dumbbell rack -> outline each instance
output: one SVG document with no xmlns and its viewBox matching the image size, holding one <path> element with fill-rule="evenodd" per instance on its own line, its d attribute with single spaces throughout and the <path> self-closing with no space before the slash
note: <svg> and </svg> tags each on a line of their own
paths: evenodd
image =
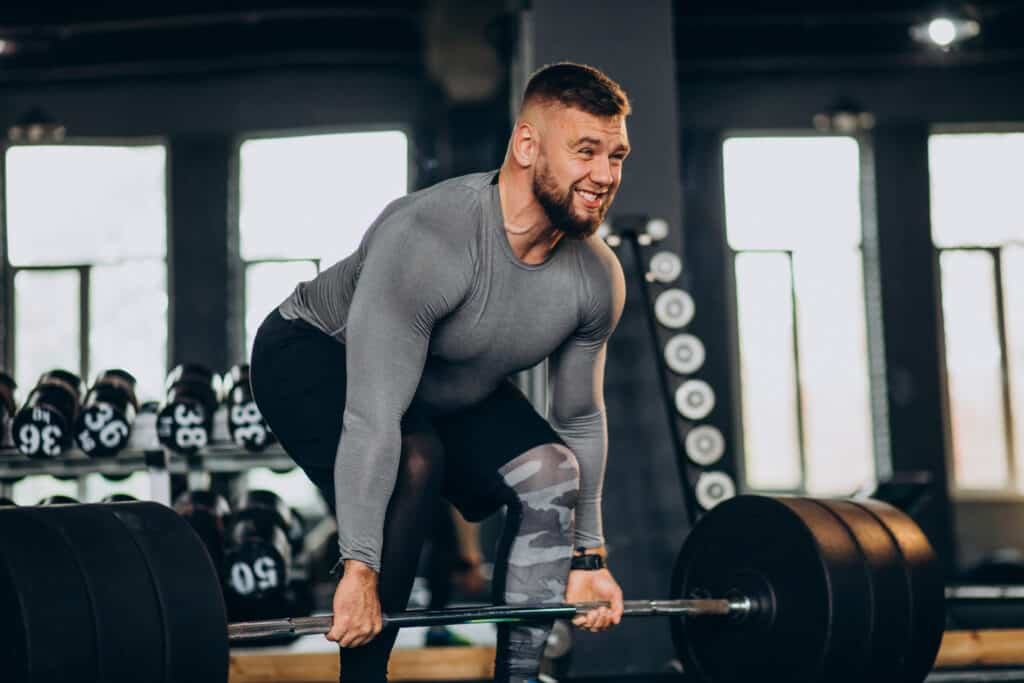
<svg viewBox="0 0 1024 683">
<path fill-rule="evenodd" d="M 0 496 L 11 497 L 14 482 L 24 477 L 34 475 L 49 475 L 65 478 L 74 477 L 79 478 L 92 473 L 117 476 L 124 476 L 143 471 L 149 474 L 151 485 L 151 500 L 167 505 L 171 504 L 171 474 L 188 475 L 190 488 L 205 488 L 203 480 L 211 473 L 242 473 L 252 468 L 263 467 L 278 469 L 288 469 L 296 466 L 279 445 L 272 445 L 263 451 L 255 453 L 244 450 L 230 443 L 215 443 L 190 455 L 178 454 L 162 448 L 142 449 L 126 449 L 111 459 L 91 459 L 77 449 L 71 450 L 54 459 L 41 460 L 28 458 L 14 449 L 0 449 Z"/>
<path fill-rule="evenodd" d="M 32 459 L 12 448 L 9 440 L 0 445 L 0 497 L 13 498 L 13 484 L 24 476 L 49 475 L 60 478 L 78 478 L 81 492 L 79 497 L 84 499 L 84 476 L 93 473 L 116 476 L 126 476 L 139 472 L 148 472 L 150 481 L 150 500 L 171 505 L 171 475 L 187 475 L 190 490 L 210 488 L 209 474 L 240 474 L 257 467 L 286 470 L 296 465 L 276 442 L 257 453 L 245 450 L 231 440 L 225 406 L 220 406 L 213 415 L 210 435 L 211 443 L 192 454 L 181 454 L 162 447 L 156 437 L 156 415 L 152 413 L 138 415 L 128 447 L 111 458 L 90 458 L 78 448 L 73 448 L 52 459 Z M 5 433 L 0 425 L 0 434 Z"/>
</svg>

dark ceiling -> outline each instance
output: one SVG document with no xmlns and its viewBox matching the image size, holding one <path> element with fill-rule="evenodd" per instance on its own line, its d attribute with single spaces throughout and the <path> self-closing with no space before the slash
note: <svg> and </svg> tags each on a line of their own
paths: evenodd
<svg viewBox="0 0 1024 683">
<path fill-rule="evenodd" d="M 7 80 L 47 80 L 202 72 L 213 70 L 242 70 L 291 65 L 415 65 L 420 63 L 422 1 L 345 2 L 313 2 L 295 3 L 248 0 L 244 2 L 108 3 L 101 5 L 42 3 L 26 7 L 0 6 L 0 40 L 8 40 L 8 52 L 0 56 L 0 78 Z"/>
<path fill-rule="evenodd" d="M 47 81 L 86 78 L 187 74 L 221 70 L 345 64 L 419 67 L 423 62 L 424 10 L 441 2 L 449 13 L 475 0 L 385 0 L 381 2 L 279 2 L 248 0 L 237 2 L 212 2 L 68 4 L 42 2 L 23 7 L 6 3 L 0 6 L 0 37 L 9 47 L 0 57 L 0 81 Z M 676 3 L 676 36 L 681 74 L 713 74 L 767 70 L 807 70 L 1021 63 L 1024 59 L 1024 0 L 945 3 L 946 8 L 976 18 L 982 25 L 981 35 L 947 53 L 911 42 L 907 27 L 936 13 L 942 2 L 824 1 L 765 2 L 720 0 L 682 0 Z"/>
<path fill-rule="evenodd" d="M 1005 1 L 945 2 L 941 0 L 915 1 L 877 1 L 760 2 L 724 0 L 718 1 L 676 2 L 676 39 L 681 73 L 718 73 L 734 71 L 795 70 L 833 70 L 1024 63 L 1024 1 Z M 910 38 L 909 27 L 942 14 L 977 20 L 981 27 L 981 34 L 947 51 L 918 44 Z"/>
</svg>

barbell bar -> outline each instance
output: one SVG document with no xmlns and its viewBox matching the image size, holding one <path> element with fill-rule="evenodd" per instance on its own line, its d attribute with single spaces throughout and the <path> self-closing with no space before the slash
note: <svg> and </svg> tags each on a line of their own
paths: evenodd
<svg viewBox="0 0 1024 683">
<path fill-rule="evenodd" d="M 587 602 L 568 604 L 530 604 L 469 607 L 432 610 L 417 610 L 382 615 L 383 629 L 477 623 L 514 623 L 572 618 L 597 608 L 611 606 L 606 602 Z M 728 616 L 739 619 L 745 616 L 751 609 L 751 602 L 745 599 L 637 600 L 624 601 L 623 617 L 670 616 Z M 322 635 L 329 631 L 333 623 L 333 615 L 324 615 L 234 623 L 228 626 L 229 641 L 238 641 L 283 636 Z"/>
</svg>

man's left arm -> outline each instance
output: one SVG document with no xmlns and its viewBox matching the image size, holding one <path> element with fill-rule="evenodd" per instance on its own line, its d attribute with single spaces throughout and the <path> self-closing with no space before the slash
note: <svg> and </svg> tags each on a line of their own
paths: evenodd
<svg viewBox="0 0 1024 683">
<path fill-rule="evenodd" d="M 603 391 L 603 382 L 606 353 L 606 340 L 588 341 L 574 337 L 566 342 L 551 361 L 551 424 L 576 457 L 580 472 L 580 490 L 577 502 L 574 548 L 598 549 L 604 546 L 601 504 L 607 454 L 607 427 Z"/>
<path fill-rule="evenodd" d="M 608 249 L 601 260 L 601 276 L 588 289 L 595 295 L 589 298 L 578 328 L 551 359 L 551 423 L 577 458 L 580 471 L 580 491 L 577 503 L 574 546 L 583 552 L 605 555 L 601 508 L 602 493 L 607 453 L 607 428 L 603 389 L 607 342 L 618 322 L 624 305 L 625 287 L 621 268 L 614 255 Z M 576 602 L 607 600 L 613 604 L 613 609 L 600 609 L 574 619 L 573 624 L 592 630 L 602 630 L 621 619 L 621 591 L 607 570 L 571 571 L 567 591 L 567 599 Z"/>
</svg>

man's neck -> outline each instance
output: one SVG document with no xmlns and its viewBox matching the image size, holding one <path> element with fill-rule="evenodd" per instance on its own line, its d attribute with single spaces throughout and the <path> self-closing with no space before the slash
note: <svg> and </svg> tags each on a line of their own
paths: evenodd
<svg viewBox="0 0 1024 683">
<path fill-rule="evenodd" d="M 563 236 L 562 232 L 553 226 L 543 208 L 536 200 L 531 187 L 527 183 L 525 178 L 513 172 L 509 173 L 503 168 L 498 180 L 498 186 L 506 236 L 515 256 L 526 264 L 537 264 L 545 262 Z"/>
</svg>

